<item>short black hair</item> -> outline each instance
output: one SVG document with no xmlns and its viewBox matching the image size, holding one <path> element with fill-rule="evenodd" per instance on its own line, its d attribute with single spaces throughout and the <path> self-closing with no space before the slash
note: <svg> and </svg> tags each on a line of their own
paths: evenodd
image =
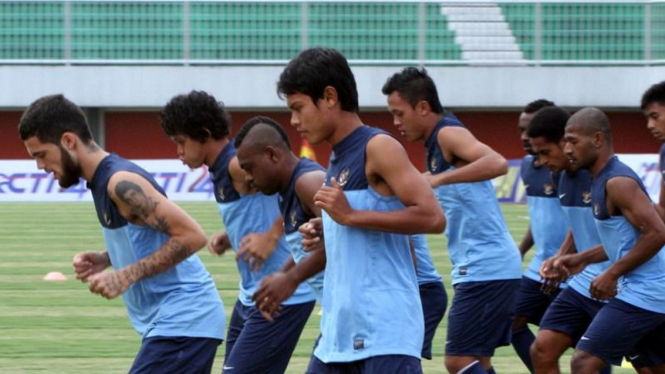
<svg viewBox="0 0 665 374">
<path fill-rule="evenodd" d="M 544 99 L 538 99 L 527 104 L 522 111 L 524 113 L 531 114 L 535 113 L 541 109 L 548 107 L 555 106 L 555 103 L 551 101 Z"/>
<path fill-rule="evenodd" d="M 432 112 L 439 114 L 443 114 L 444 110 L 440 102 L 435 84 L 424 68 L 407 67 L 401 71 L 391 76 L 385 83 L 382 89 L 383 95 L 389 95 L 397 91 L 402 98 L 411 104 L 414 109 L 418 102 L 423 101 L 429 102 Z"/>
<path fill-rule="evenodd" d="M 610 145 L 613 143 L 613 139 L 610 121 L 606 114 L 600 109 L 593 107 L 587 107 L 581 109 L 572 115 L 568 122 L 568 126 L 576 125 L 588 135 L 592 135 L 597 132 L 602 132 L 606 140 Z"/>
<path fill-rule="evenodd" d="M 533 138 L 544 137 L 548 142 L 555 143 L 559 143 L 564 136 L 566 125 L 571 115 L 565 110 L 557 106 L 548 106 L 537 111 L 527 128 L 527 136 Z"/>
<path fill-rule="evenodd" d="M 641 109 L 644 110 L 650 105 L 654 103 L 658 103 L 665 106 L 665 81 L 652 85 L 643 95 L 641 101 Z"/>
<path fill-rule="evenodd" d="M 218 140 L 229 135 L 231 126 L 231 118 L 223 103 L 216 100 L 214 96 L 204 91 L 191 91 L 190 93 L 180 95 L 173 97 L 159 113 L 162 128 L 168 136 L 174 136 L 180 134 L 184 134 L 193 139 L 202 143 L 209 137 Z"/>
<path fill-rule="evenodd" d="M 277 90 L 279 97 L 299 93 L 309 96 L 315 104 L 323 97 L 325 88 L 329 85 L 336 90 L 342 110 L 350 112 L 358 112 L 358 93 L 355 79 L 347 60 L 339 51 L 329 48 L 311 48 L 303 51 L 295 58 L 291 60 L 280 75 L 277 85 Z"/>
<path fill-rule="evenodd" d="M 282 126 L 276 121 L 268 117 L 261 116 L 257 116 L 250 119 L 243 124 L 235 138 L 234 147 L 239 148 L 251 130 L 256 126 L 260 124 L 266 125 L 275 130 L 279 135 L 286 149 L 291 149 L 289 138 Z"/>
<path fill-rule="evenodd" d="M 25 111 L 22 116 L 19 123 L 19 131 L 21 139 L 25 141 L 35 135 L 41 143 L 51 143 L 59 145 L 63 133 L 68 132 L 74 133 L 87 145 L 93 140 L 92 135 L 84 113 L 78 106 L 66 98 L 61 94 L 56 94 L 42 97 L 33 102 Z"/>
</svg>

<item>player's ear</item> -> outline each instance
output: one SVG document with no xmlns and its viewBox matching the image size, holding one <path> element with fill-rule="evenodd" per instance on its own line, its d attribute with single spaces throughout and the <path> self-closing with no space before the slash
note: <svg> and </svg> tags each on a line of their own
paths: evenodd
<svg viewBox="0 0 665 374">
<path fill-rule="evenodd" d="M 60 140 L 61 142 L 61 146 L 70 151 L 74 149 L 76 145 L 78 137 L 77 135 L 71 132 L 66 132 L 64 133 L 63 133 Z"/>
<path fill-rule="evenodd" d="M 280 150 L 272 146 L 267 146 L 265 152 L 271 162 L 276 163 L 280 160 L 281 156 L 281 154 Z"/>
<path fill-rule="evenodd" d="M 202 139 L 201 137 L 201 143 L 205 143 L 207 140 L 212 138 L 212 135 L 209 129 L 204 127 L 201 130 Z"/>
<path fill-rule="evenodd" d="M 596 148 L 600 148 L 607 140 L 604 135 L 601 131 L 598 131 L 594 133 L 592 137 L 592 143 Z"/>
<path fill-rule="evenodd" d="M 430 111 L 431 113 L 431 108 L 430 104 L 427 101 L 423 100 L 416 104 L 416 108 L 415 109 L 418 114 L 422 116 L 428 115 Z"/>
<path fill-rule="evenodd" d="M 328 108 L 331 108 L 337 104 L 339 99 L 338 94 L 335 88 L 331 86 L 326 86 L 324 90 L 323 96 L 322 98 Z"/>
</svg>

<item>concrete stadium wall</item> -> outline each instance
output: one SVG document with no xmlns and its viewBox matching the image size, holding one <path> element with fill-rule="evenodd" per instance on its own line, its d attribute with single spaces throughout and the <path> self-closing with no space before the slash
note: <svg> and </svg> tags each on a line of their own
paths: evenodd
<svg viewBox="0 0 665 374">
<path fill-rule="evenodd" d="M 42 95 L 64 93 L 80 106 L 108 108 L 159 108 L 174 95 L 196 89 L 209 91 L 233 109 L 259 108 L 263 110 L 282 110 L 285 106 L 275 93 L 275 85 L 283 66 L 0 66 L 0 80 L 7 89 L 0 91 L 0 108 L 23 108 Z M 636 108 L 645 89 L 665 76 L 665 67 L 521 67 L 474 66 L 470 67 L 428 67 L 438 87 L 443 105 L 452 108 L 474 109 L 479 108 L 500 110 L 504 108 L 521 108 L 528 102 L 541 97 L 547 97 L 560 105 L 573 107 L 596 106 L 608 108 Z M 385 98 L 379 90 L 387 78 L 401 67 L 354 66 L 353 70 L 357 80 L 361 108 L 382 110 L 386 105 Z"/>
</svg>

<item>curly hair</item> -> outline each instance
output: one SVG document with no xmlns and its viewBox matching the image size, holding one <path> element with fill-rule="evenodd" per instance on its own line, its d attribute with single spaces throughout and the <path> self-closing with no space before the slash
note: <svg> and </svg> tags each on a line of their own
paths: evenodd
<svg viewBox="0 0 665 374">
<path fill-rule="evenodd" d="M 193 139 L 202 143 L 209 137 L 218 140 L 229 135 L 231 126 L 231 118 L 223 103 L 218 101 L 211 95 L 203 91 L 192 91 L 189 93 L 176 96 L 169 101 L 159 114 L 162 128 L 168 136 L 174 136 L 179 134 L 183 134 Z"/>
</svg>

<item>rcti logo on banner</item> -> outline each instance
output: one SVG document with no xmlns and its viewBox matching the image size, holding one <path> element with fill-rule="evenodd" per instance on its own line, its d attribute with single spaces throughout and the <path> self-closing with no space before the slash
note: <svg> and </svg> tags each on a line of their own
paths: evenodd
<svg viewBox="0 0 665 374">
<path fill-rule="evenodd" d="M 0 162 L 0 201 L 39 201 L 44 202 L 67 201 L 92 201 L 91 192 L 87 189 L 85 180 L 80 181 L 78 185 L 66 189 L 62 189 L 52 175 L 36 169 L 35 161 L 28 160 L 6 160 Z M 214 201 L 213 186 L 209 179 L 209 174 L 207 168 L 200 168 L 192 171 L 177 160 L 134 160 L 137 164 L 149 172 L 172 200 L 179 201 Z"/>
</svg>

